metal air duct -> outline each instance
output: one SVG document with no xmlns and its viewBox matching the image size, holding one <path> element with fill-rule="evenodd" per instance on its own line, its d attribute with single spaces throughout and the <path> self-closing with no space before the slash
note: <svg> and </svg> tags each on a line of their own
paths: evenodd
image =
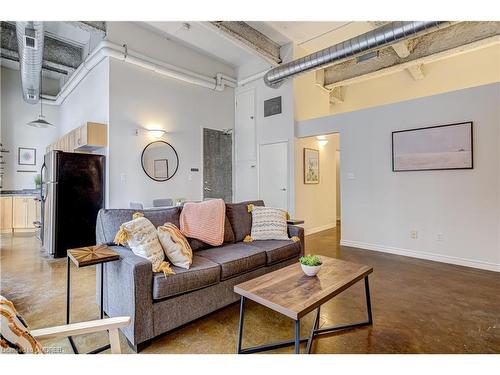
<svg viewBox="0 0 500 375">
<path fill-rule="evenodd" d="M 44 39 L 43 22 L 37 21 L 23 21 L 21 22 L 16 22 L 16 29 L 19 57 L 22 91 L 23 97 L 26 102 L 32 104 L 37 104 L 40 99 L 40 83 L 43 55 Z"/>
<path fill-rule="evenodd" d="M 423 34 L 451 25 L 451 22 L 441 21 L 415 21 L 399 22 L 390 23 L 371 31 L 314 53 L 281 65 L 268 71 L 264 76 L 264 80 L 267 86 L 274 88 L 279 87 L 285 79 L 313 70 L 338 62 L 394 44 L 410 38 L 414 38 Z"/>
</svg>

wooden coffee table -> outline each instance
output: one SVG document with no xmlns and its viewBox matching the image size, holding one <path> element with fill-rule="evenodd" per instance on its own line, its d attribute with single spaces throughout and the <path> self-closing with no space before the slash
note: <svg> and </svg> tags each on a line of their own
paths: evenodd
<svg viewBox="0 0 500 375">
<path fill-rule="evenodd" d="M 337 259 L 321 256 L 323 263 L 322 268 L 316 276 L 310 278 L 304 274 L 298 262 L 289 266 L 234 286 L 234 291 L 241 296 L 239 328 L 237 350 L 237 354 L 246 354 L 260 352 L 279 348 L 294 345 L 296 354 L 300 354 L 300 342 L 307 342 L 306 352 L 310 353 L 313 339 L 318 336 L 336 331 L 372 325 L 372 315 L 368 275 L 374 271 L 372 267 L 349 262 Z M 278 312 L 294 320 L 295 324 L 295 336 L 293 340 L 242 349 L 242 343 L 245 301 L 247 298 Z M 321 305 L 328 301 L 364 278 L 367 313 L 367 321 L 345 324 L 327 328 L 318 329 Z M 309 338 L 300 339 L 300 319 L 313 310 L 316 310 L 316 314 Z"/>
</svg>

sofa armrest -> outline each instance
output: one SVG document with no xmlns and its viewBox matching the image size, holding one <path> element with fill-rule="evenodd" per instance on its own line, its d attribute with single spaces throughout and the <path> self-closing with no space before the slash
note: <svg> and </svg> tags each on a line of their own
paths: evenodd
<svg viewBox="0 0 500 375">
<path fill-rule="evenodd" d="M 153 279 L 152 265 L 149 261 L 136 255 L 130 250 L 120 246 L 109 247 L 120 255 L 120 260 L 107 263 L 104 264 L 104 310 L 110 317 L 123 316 L 131 316 L 131 324 L 127 327 L 121 329 L 132 344 L 137 344 L 146 341 L 154 336 L 153 329 L 152 287 Z M 99 286 L 100 278 L 100 267 L 97 267 L 97 301 L 100 302 L 100 290 Z"/>
<path fill-rule="evenodd" d="M 296 236 L 300 239 L 301 249 L 300 256 L 304 256 L 305 249 L 304 228 L 298 226 L 292 225 L 288 225 L 288 234 L 290 238 L 294 236 Z"/>
</svg>

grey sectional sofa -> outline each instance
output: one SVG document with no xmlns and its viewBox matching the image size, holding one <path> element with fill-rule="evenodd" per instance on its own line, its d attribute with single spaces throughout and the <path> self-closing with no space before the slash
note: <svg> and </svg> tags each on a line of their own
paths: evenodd
<svg viewBox="0 0 500 375">
<path fill-rule="evenodd" d="M 131 219 L 133 213 L 138 211 L 131 209 L 102 209 L 97 216 L 96 239 L 98 244 L 109 244 L 120 256 L 120 260 L 104 264 L 104 310 L 108 316 L 131 316 L 132 324 L 121 330 L 127 338 L 131 347 L 137 352 L 150 343 L 153 338 L 237 301 L 240 297 L 233 292 L 234 285 L 294 263 L 304 252 L 304 228 L 288 225 L 289 236 L 299 236 L 300 242 L 280 240 L 267 240 L 248 243 L 242 242 L 251 229 L 251 214 L 246 210 L 249 203 L 260 206 L 264 205 L 263 201 L 250 201 L 226 205 L 225 243 L 218 247 L 212 247 L 198 240 L 188 239 L 194 252 L 193 263 L 189 270 L 173 267 L 176 274 L 165 278 L 163 273 L 153 273 L 149 260 L 136 256 L 129 248 L 113 245 L 113 239 L 121 224 Z M 179 226 L 180 207 L 141 211 L 156 227 L 168 221 Z M 100 301 L 100 289 L 97 288 L 97 301 Z M 96 278 L 100 281 L 100 267 Z"/>
</svg>

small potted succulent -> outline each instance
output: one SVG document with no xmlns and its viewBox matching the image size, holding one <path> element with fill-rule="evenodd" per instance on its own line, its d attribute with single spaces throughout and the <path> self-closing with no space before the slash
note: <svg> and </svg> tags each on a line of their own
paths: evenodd
<svg viewBox="0 0 500 375">
<path fill-rule="evenodd" d="M 321 259 L 316 255 L 308 255 L 301 257 L 299 260 L 302 269 L 304 273 L 308 276 L 315 276 L 319 271 L 321 267 L 322 263 Z"/>
</svg>

